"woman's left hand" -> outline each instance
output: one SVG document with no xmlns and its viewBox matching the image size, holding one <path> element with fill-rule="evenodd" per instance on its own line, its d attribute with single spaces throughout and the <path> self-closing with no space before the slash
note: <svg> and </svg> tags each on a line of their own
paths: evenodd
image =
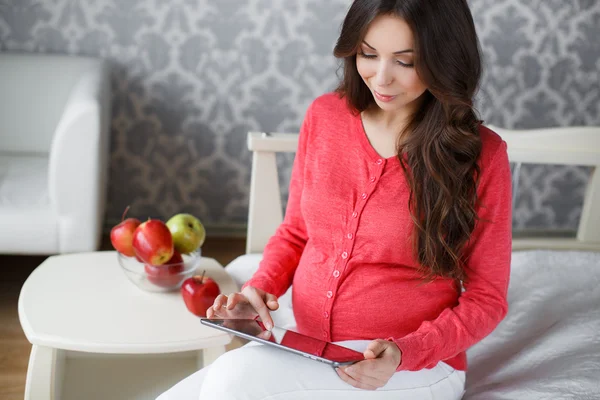
<svg viewBox="0 0 600 400">
<path fill-rule="evenodd" d="M 364 353 L 365 359 L 351 365 L 337 368 L 336 371 L 340 378 L 349 384 L 357 388 L 372 390 L 383 387 L 394 374 L 401 360 L 401 351 L 395 343 L 387 340 L 378 339 L 370 342 Z"/>
</svg>

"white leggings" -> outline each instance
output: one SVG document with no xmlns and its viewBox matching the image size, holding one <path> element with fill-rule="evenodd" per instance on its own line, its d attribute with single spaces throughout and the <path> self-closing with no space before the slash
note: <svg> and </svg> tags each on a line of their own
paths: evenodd
<svg viewBox="0 0 600 400">
<path fill-rule="evenodd" d="M 444 362 L 439 362 L 434 368 L 417 371 L 404 371 L 396 372 L 385 386 L 374 391 L 355 388 L 342 380 L 331 366 L 255 342 L 250 342 L 242 347 L 225 353 L 210 365 L 186 378 L 158 397 L 157 400 L 303 400 L 341 399 L 348 400 L 370 399 L 453 400 L 461 399 L 464 392 L 465 378 L 464 371 L 455 370 Z M 337 342 L 337 344 L 363 352 L 370 340 Z"/>
</svg>

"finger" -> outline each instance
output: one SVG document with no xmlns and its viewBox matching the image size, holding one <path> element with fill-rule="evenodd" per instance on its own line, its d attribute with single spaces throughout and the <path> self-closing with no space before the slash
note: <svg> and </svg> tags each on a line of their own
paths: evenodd
<svg viewBox="0 0 600 400">
<path fill-rule="evenodd" d="M 206 318 L 211 319 L 218 319 L 224 317 L 221 315 L 216 310 L 215 312 L 214 306 L 212 306 L 208 308 L 206 312 Z"/>
<path fill-rule="evenodd" d="M 242 297 L 240 293 L 232 293 L 234 294 L 230 295 L 227 301 L 226 309 L 229 310 L 233 309 L 237 303 L 239 303 L 242 299 Z"/>
<path fill-rule="evenodd" d="M 375 387 L 365 383 L 360 382 L 355 379 L 340 368 L 337 368 L 336 371 L 339 377 L 347 383 L 357 388 L 369 390 L 374 390 L 377 388 Z"/>
<path fill-rule="evenodd" d="M 273 326 L 273 322 L 271 318 L 270 314 L 263 300 L 259 294 L 255 290 L 251 290 L 247 295 L 247 298 L 250 303 L 258 314 L 268 330 L 271 330 Z"/>
<path fill-rule="evenodd" d="M 372 341 L 368 344 L 367 348 L 364 352 L 363 354 L 367 359 L 371 359 L 379 357 L 386 349 L 387 347 L 386 341 L 383 341 L 378 339 L 373 341 Z"/>
<path fill-rule="evenodd" d="M 276 296 L 272 294 L 268 293 L 265 295 L 266 305 L 272 310 L 277 310 L 279 306 L 279 304 Z"/>
<path fill-rule="evenodd" d="M 384 372 L 379 370 L 377 365 L 370 365 L 366 367 L 357 365 L 361 363 L 357 363 L 353 365 L 346 367 L 342 367 L 344 373 L 352 378 L 357 381 L 367 385 L 372 386 L 376 388 L 384 386 L 387 381 L 389 380 L 389 376 Z"/>
<path fill-rule="evenodd" d="M 223 294 L 219 294 L 216 298 L 213 305 L 215 311 L 219 310 L 223 304 L 227 301 L 227 296 L 226 296 Z"/>
<path fill-rule="evenodd" d="M 380 358 L 372 360 L 366 360 L 360 361 L 342 368 L 344 368 L 344 372 L 354 377 L 365 377 L 365 379 L 376 379 L 370 384 L 374 384 L 377 382 L 387 382 L 391 375 L 387 367 L 387 361 Z"/>
</svg>

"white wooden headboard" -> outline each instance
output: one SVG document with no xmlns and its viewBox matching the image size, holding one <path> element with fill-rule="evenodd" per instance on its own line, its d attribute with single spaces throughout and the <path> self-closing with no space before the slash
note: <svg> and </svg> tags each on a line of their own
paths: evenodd
<svg viewBox="0 0 600 400">
<path fill-rule="evenodd" d="M 586 189 L 583 207 L 576 238 L 513 238 L 513 250 L 541 249 L 588 250 L 600 251 L 600 171 L 600 127 L 551 128 L 531 130 L 511 130 L 488 126 L 507 142 L 510 161 L 517 166 L 513 179 L 518 179 L 518 174 L 521 164 L 541 164 L 589 166 L 594 168 Z M 260 253 L 283 219 L 280 190 L 275 156 L 277 152 L 296 152 L 298 135 L 291 133 L 278 133 L 248 132 L 248 149 L 253 152 L 246 253 Z"/>
</svg>

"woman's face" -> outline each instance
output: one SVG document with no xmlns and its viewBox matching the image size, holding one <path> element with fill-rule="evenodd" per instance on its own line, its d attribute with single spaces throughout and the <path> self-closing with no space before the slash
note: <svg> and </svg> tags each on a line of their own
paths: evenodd
<svg viewBox="0 0 600 400">
<path fill-rule="evenodd" d="M 389 15 L 381 15 L 372 21 L 357 54 L 356 63 L 358 71 L 363 80 L 372 93 L 377 105 L 384 111 L 397 111 L 415 104 L 417 99 L 424 93 L 427 88 L 420 79 L 414 67 L 414 49 L 413 34 L 407 23 L 403 20 L 397 17 Z"/>
</svg>

